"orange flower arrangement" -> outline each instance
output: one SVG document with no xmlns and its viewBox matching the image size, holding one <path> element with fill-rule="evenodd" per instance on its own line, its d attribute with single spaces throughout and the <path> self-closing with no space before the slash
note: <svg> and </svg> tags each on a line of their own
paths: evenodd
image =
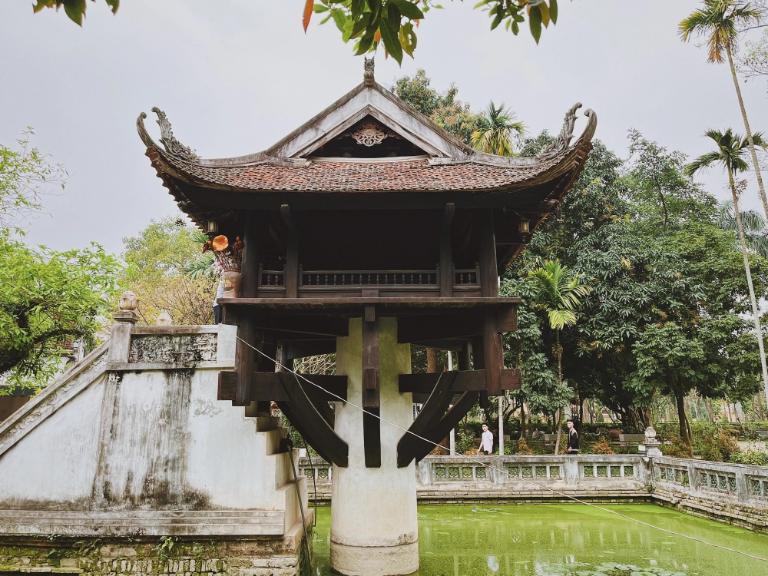
<svg viewBox="0 0 768 576">
<path fill-rule="evenodd" d="M 218 235 L 203 244 L 203 252 L 211 251 L 214 253 L 215 265 L 220 271 L 241 271 L 242 253 L 244 245 L 239 236 L 236 237 L 234 242 L 230 244 L 229 238 L 225 235 Z"/>
</svg>

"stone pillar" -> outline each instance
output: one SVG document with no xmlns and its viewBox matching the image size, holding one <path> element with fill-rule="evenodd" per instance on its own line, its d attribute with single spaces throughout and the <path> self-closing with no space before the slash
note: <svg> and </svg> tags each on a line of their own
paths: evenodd
<svg viewBox="0 0 768 576">
<path fill-rule="evenodd" d="M 418 532 L 416 502 L 416 476 L 414 463 L 399 469 L 396 462 L 396 444 L 412 422 L 412 394 L 399 394 L 397 374 L 410 372 L 410 345 L 397 343 L 397 321 L 393 318 L 379 318 L 376 322 L 380 363 L 379 371 L 380 409 L 381 468 L 366 468 L 364 452 L 363 415 L 359 408 L 338 402 L 335 409 L 335 430 L 349 444 L 349 466 L 345 468 L 334 466 L 331 518 L 331 563 L 333 570 L 345 575 L 383 576 L 411 574 L 418 569 Z M 348 400 L 361 407 L 363 394 L 362 357 L 362 318 L 354 318 L 349 323 L 349 336 L 337 339 L 336 373 L 348 375 Z M 398 429 L 385 421 L 397 423 Z"/>
</svg>

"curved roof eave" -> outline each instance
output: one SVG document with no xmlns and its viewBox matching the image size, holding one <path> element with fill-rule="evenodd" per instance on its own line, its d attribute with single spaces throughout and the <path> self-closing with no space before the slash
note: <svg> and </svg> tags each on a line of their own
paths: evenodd
<svg viewBox="0 0 768 576">
<path fill-rule="evenodd" d="M 512 175 L 519 173 L 520 177 L 511 177 L 509 182 L 500 182 L 492 186 L 472 186 L 471 181 L 465 186 L 447 188 L 437 185 L 433 191 L 500 191 L 545 183 L 575 168 L 580 168 L 591 148 L 591 141 L 596 131 L 597 115 L 591 110 L 585 110 L 584 115 L 588 121 L 581 135 L 571 144 L 577 111 L 582 105 L 577 103 L 566 114 L 563 128 L 552 146 L 536 157 L 506 158 L 478 152 L 459 158 L 432 158 L 428 160 L 429 166 L 444 167 L 465 165 L 484 166 L 490 169 L 511 171 Z M 202 160 L 189 148 L 180 143 L 175 137 L 165 114 L 157 108 L 152 108 L 158 117 L 161 133 L 161 147 L 149 134 L 144 124 L 147 114 L 141 113 L 137 120 L 137 130 L 141 139 L 147 147 L 147 152 L 159 176 L 179 180 L 200 187 L 238 191 L 281 191 L 278 185 L 258 186 L 258 178 L 253 184 L 246 186 L 234 185 L 225 178 L 205 178 L 193 172 L 212 172 L 224 174 L 258 166 L 282 167 L 286 173 L 292 172 L 292 168 L 303 168 L 313 165 L 311 161 L 301 158 L 282 158 L 274 156 L 265 151 L 248 157 L 216 160 Z M 284 191 L 301 191 L 295 187 L 287 187 Z M 322 192 L 325 190 L 308 188 L 307 192 Z M 395 189 L 381 188 L 381 192 L 391 191 Z M 386 166 L 387 162 L 380 162 L 379 166 Z M 530 171 L 531 178 L 523 177 Z M 431 191 L 424 188 L 418 188 L 419 191 Z M 359 192 L 377 191 L 364 189 Z M 327 192 L 343 191 L 334 189 Z M 246 158 L 250 161 L 242 162 Z"/>
</svg>

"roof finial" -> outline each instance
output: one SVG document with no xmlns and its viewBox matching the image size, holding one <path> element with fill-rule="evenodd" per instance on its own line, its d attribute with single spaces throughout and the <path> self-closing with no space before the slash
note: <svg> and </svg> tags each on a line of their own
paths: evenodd
<svg viewBox="0 0 768 576">
<path fill-rule="evenodd" d="M 364 56 L 364 85 L 368 86 L 372 86 L 375 84 L 374 73 L 374 68 L 375 64 L 374 57 L 368 58 Z"/>
<path fill-rule="evenodd" d="M 174 136 L 170 122 L 164 112 L 157 107 L 153 107 L 152 110 L 157 116 L 157 122 L 161 130 L 161 134 L 160 141 L 163 145 L 167 153 L 171 154 L 185 160 L 194 162 L 200 159 L 193 150 L 183 144 Z"/>
</svg>

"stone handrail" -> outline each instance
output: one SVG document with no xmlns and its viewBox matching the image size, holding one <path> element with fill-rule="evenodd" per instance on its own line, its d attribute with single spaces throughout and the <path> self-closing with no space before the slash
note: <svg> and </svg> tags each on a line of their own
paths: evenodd
<svg viewBox="0 0 768 576">
<path fill-rule="evenodd" d="M 649 457 L 638 454 L 618 455 L 581 454 L 570 456 L 539 455 L 531 456 L 430 456 L 418 463 L 416 469 L 419 500 L 526 499 L 556 498 L 625 499 L 642 499 L 672 505 L 687 511 L 761 530 L 768 530 L 768 467 L 665 457 Z M 317 500 L 330 499 L 333 467 L 319 458 L 302 458 L 299 465 L 302 473 L 309 479 L 308 489 L 313 494 L 313 476 Z"/>
</svg>

